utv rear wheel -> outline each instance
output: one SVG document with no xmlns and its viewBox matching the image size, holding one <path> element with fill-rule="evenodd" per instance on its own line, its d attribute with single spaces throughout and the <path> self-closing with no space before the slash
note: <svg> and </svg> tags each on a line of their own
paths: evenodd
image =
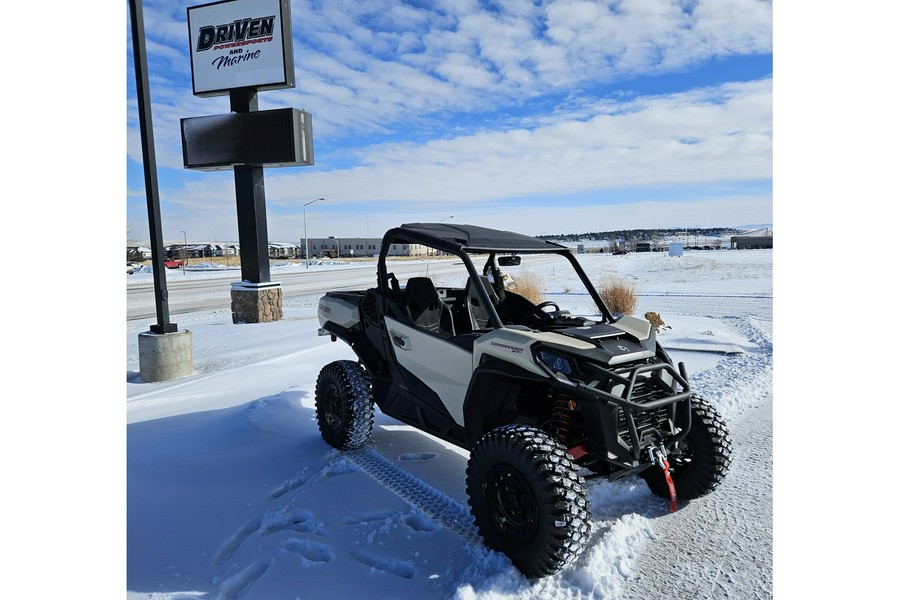
<svg viewBox="0 0 900 600">
<path fill-rule="evenodd" d="M 686 438 L 668 450 L 668 460 L 671 476 L 679 499 L 689 500 L 701 497 L 714 490 L 723 480 L 731 464 L 732 442 L 724 421 L 716 409 L 709 402 L 696 395 L 691 397 L 691 428 Z M 641 474 L 651 491 L 655 494 L 665 498 L 669 498 L 669 489 L 662 469 L 654 466 L 644 470 Z"/>
<path fill-rule="evenodd" d="M 562 445 L 537 428 L 521 425 L 508 425 L 490 431 L 477 442 L 471 453 L 467 470 L 467 491 L 472 514 L 486 545 L 509 556 L 512 562 L 526 577 L 537 578 L 558 572 L 575 559 L 583 549 L 591 529 L 583 480 Z"/>
<path fill-rule="evenodd" d="M 317 421 L 320 432 L 325 441 L 336 448 L 343 450 L 355 449 L 363 445 L 369 437 L 373 428 L 374 408 L 370 378 L 358 362 L 344 360 L 330 363 L 321 370 L 316 383 L 315 408 Z"/>
</svg>

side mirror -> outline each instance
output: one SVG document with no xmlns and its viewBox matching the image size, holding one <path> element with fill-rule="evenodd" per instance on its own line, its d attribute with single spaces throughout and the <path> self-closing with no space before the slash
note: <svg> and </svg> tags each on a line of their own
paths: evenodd
<svg viewBox="0 0 900 600">
<path fill-rule="evenodd" d="M 499 266 L 517 266 L 521 264 L 521 256 L 500 256 L 497 260 Z"/>
</svg>

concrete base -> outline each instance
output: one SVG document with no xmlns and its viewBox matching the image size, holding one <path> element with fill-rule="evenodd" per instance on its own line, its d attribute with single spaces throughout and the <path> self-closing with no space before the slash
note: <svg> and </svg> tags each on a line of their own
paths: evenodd
<svg viewBox="0 0 900 600">
<path fill-rule="evenodd" d="M 232 319 L 233 323 L 255 323 L 277 321 L 283 319 L 283 294 L 280 282 L 254 283 L 243 282 L 232 284 L 231 295 Z"/>
<path fill-rule="evenodd" d="M 141 332 L 138 337 L 140 376 L 144 382 L 154 382 L 170 380 L 188 375 L 193 372 L 192 344 L 192 333 L 187 330 L 177 332 L 160 334 L 149 332 Z"/>
</svg>

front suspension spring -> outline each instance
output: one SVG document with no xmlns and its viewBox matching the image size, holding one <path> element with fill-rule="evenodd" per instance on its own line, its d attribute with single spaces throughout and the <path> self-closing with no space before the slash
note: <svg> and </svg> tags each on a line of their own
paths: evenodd
<svg viewBox="0 0 900 600">
<path fill-rule="evenodd" d="M 574 398 L 565 394 L 557 394 L 554 403 L 554 410 L 551 419 L 551 432 L 562 444 L 566 445 L 568 441 L 568 437 L 573 423 L 573 418 L 572 414 L 575 408 L 575 403 Z"/>
</svg>

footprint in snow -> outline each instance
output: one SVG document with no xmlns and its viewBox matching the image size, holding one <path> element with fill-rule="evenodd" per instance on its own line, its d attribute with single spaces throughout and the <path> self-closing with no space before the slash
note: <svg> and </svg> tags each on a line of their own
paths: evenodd
<svg viewBox="0 0 900 600">
<path fill-rule="evenodd" d="M 405 517 L 404 522 L 411 530 L 418 532 L 430 532 L 441 528 L 441 526 L 430 519 L 422 513 L 415 512 Z"/>
<path fill-rule="evenodd" d="M 284 482 L 275 489 L 269 495 L 269 500 L 274 500 L 294 490 L 301 488 L 311 481 L 315 480 L 320 481 L 333 477 L 356 472 L 359 469 L 344 459 L 340 458 L 329 463 L 315 475 L 307 475 L 305 471 Z"/>
<path fill-rule="evenodd" d="M 425 461 L 433 459 L 436 457 L 436 453 L 405 453 L 398 458 L 402 461 Z"/>
<path fill-rule="evenodd" d="M 321 523 L 315 520 L 310 512 L 302 510 L 293 513 L 285 514 L 267 514 L 249 521 L 224 544 L 214 559 L 215 564 L 223 565 L 232 559 L 246 540 L 255 534 L 265 536 L 282 531 L 294 531 L 300 533 L 309 533 L 321 535 L 328 535 Z"/>
<path fill-rule="evenodd" d="M 349 556 L 353 559 L 373 569 L 381 571 L 406 579 L 411 579 L 415 577 L 416 573 L 415 567 L 409 562 L 359 551 L 352 551 Z"/>
<path fill-rule="evenodd" d="M 326 535 L 323 525 L 319 522 L 315 520 L 310 512 L 305 510 L 301 510 L 293 513 L 267 515 L 260 524 L 260 534 L 264 536 L 277 532 L 289 530 L 301 533 L 312 533 L 322 535 Z"/>
<path fill-rule="evenodd" d="M 307 540 L 292 538 L 281 545 L 283 550 L 299 555 L 304 566 L 309 566 L 314 563 L 321 563 L 333 561 L 335 557 L 334 552 L 331 547 L 325 544 Z"/>
<path fill-rule="evenodd" d="M 400 512 L 384 511 L 383 512 L 365 513 L 348 517 L 344 519 L 344 525 L 359 525 L 379 522 L 388 521 L 400 516 Z"/>
<path fill-rule="evenodd" d="M 274 561 L 270 559 L 266 560 L 260 560 L 255 562 L 233 576 L 224 581 L 220 586 L 220 592 L 217 600 L 237 600 L 245 596 L 248 589 L 264 575 Z"/>
</svg>

